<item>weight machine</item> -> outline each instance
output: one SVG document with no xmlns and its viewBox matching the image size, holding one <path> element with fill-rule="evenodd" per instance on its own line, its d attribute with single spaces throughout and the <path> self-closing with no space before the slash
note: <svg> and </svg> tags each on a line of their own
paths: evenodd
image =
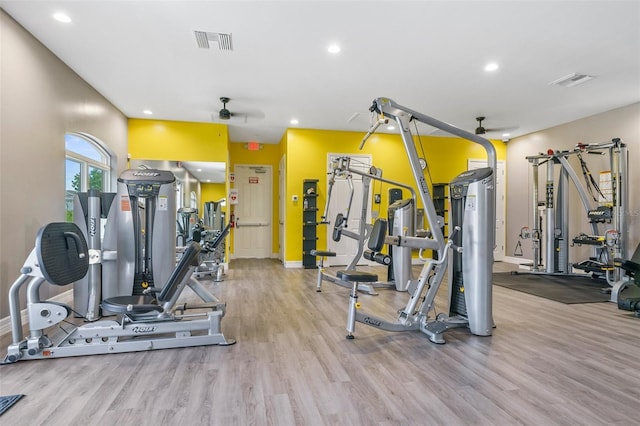
<svg viewBox="0 0 640 426">
<path fill-rule="evenodd" d="M 178 232 L 176 240 L 176 252 L 179 254 L 183 253 L 186 247 L 191 241 L 195 241 L 201 245 L 200 262 L 194 273 L 194 277 L 200 278 L 212 277 L 217 283 L 222 281 L 224 268 L 223 264 L 225 247 L 224 240 L 229 233 L 230 223 L 225 227 L 221 221 L 224 217 L 219 210 L 217 213 L 212 201 L 205 204 L 205 217 L 201 220 L 198 215 L 198 210 L 194 208 L 189 208 L 185 207 L 179 208 L 177 213 L 178 217 L 177 224 Z M 214 228 L 211 226 L 219 226 L 220 228 Z"/>
<path fill-rule="evenodd" d="M 142 294 L 105 298 L 102 302 L 103 309 L 120 315 L 118 320 L 101 320 L 76 327 L 67 320 L 74 310 L 63 304 L 40 299 L 40 288 L 46 282 L 52 285 L 63 286 L 73 283 L 86 275 L 91 264 L 98 259 L 90 253 L 82 232 L 76 224 L 63 222 L 50 224 L 41 228 L 37 234 L 35 246 L 25 262 L 20 276 L 9 289 L 9 303 L 12 332 L 12 340 L 3 363 L 12 363 L 22 360 L 27 360 L 154 350 L 159 349 L 208 345 L 229 345 L 236 342 L 232 339 L 226 340 L 219 327 L 227 306 L 210 294 L 191 276 L 196 266 L 200 247 L 196 242 L 191 244 L 162 287 L 147 287 Z M 29 336 L 24 337 L 21 318 L 19 292 L 25 284 L 27 300 L 26 307 L 29 322 Z M 205 302 L 199 305 L 183 304 L 177 306 L 176 302 L 187 285 Z M 67 330 L 60 326 L 63 335 L 55 345 L 46 333 L 54 326 L 63 322 L 69 325 Z M 193 313 L 184 313 L 189 309 L 198 309 Z"/>
<path fill-rule="evenodd" d="M 90 321 L 100 319 L 100 304 L 103 299 L 119 296 L 138 295 L 156 283 L 166 283 L 175 265 L 176 204 L 175 199 L 174 174 L 168 171 L 152 169 L 130 169 L 122 172 L 117 181 L 117 193 L 103 193 L 95 189 L 74 195 L 74 222 L 80 229 L 89 246 L 92 261 L 88 274 L 74 283 L 74 313 Z M 109 311 L 102 311 L 103 315 L 109 315 Z"/>
<path fill-rule="evenodd" d="M 196 208 L 182 207 L 177 210 L 177 224 L 176 247 L 183 247 L 192 241 L 201 242 L 203 230 L 198 217 L 198 211 Z"/>
<path fill-rule="evenodd" d="M 357 242 L 357 250 L 346 269 L 338 271 L 335 276 L 326 273 L 324 269 L 324 256 L 335 256 L 334 252 L 313 250 L 311 254 L 321 257 L 318 274 L 316 291 L 321 291 L 322 279 L 350 289 L 352 284 L 344 280 L 342 276 L 359 277 L 358 290 L 375 295 L 377 288 L 394 289 L 405 292 L 412 278 L 411 260 L 412 252 L 410 248 L 393 246 L 391 255 L 381 253 L 387 228 L 387 221 L 379 224 L 377 228 L 367 222 L 367 214 L 369 207 L 369 193 L 372 180 L 390 184 L 406 189 L 412 196 L 402 204 L 394 207 L 394 227 L 399 235 L 415 235 L 416 212 L 415 205 L 416 193 L 411 186 L 383 178 L 382 170 L 372 167 L 366 172 L 352 166 L 350 157 L 338 157 L 332 164 L 332 175 L 329 180 L 328 193 L 324 211 L 321 217 L 321 224 L 330 224 L 327 220 L 333 187 L 336 178 L 343 177 L 347 180 L 350 189 L 347 207 L 344 213 L 338 213 L 334 222 L 332 238 L 337 242 L 344 236 L 353 239 Z M 348 221 L 351 210 L 354 193 L 352 174 L 361 175 L 363 183 L 359 225 L 357 230 L 348 229 Z M 388 275 L 394 281 L 380 282 L 376 274 L 357 270 L 357 265 L 362 257 L 390 268 Z"/>
<path fill-rule="evenodd" d="M 620 272 L 613 259 L 626 257 L 627 249 L 627 221 L 625 213 L 628 205 L 628 156 L 625 144 L 618 138 L 606 143 L 578 144 L 573 150 L 561 151 L 550 150 L 545 154 L 525 157 L 531 165 L 533 178 L 532 205 L 533 227 L 530 232 L 521 232 L 520 239 L 532 238 L 533 260 L 530 273 L 561 275 L 570 275 L 576 269 L 605 277 L 610 286 L 614 286 L 620 279 Z M 590 234 L 581 233 L 570 240 L 569 233 L 569 179 L 573 182 L 584 210 L 589 220 Z M 604 194 L 591 174 L 582 155 L 587 154 L 604 155 L 608 153 L 609 157 L 611 179 Z M 569 247 L 574 245 L 585 245 L 593 247 L 593 257 L 586 261 L 574 263 L 569 259 Z M 546 176 L 545 199 L 543 204 L 544 224 L 540 213 L 539 188 L 539 168 L 546 164 Z M 569 161 L 570 156 L 578 158 L 585 181 L 584 186 Z M 555 166 L 561 166 L 556 190 Z M 542 263 L 542 246 L 545 250 L 546 258 Z"/>
<path fill-rule="evenodd" d="M 355 323 L 360 322 L 383 330 L 396 332 L 418 330 L 428 335 L 433 343 L 444 343 L 443 333 L 449 329 L 459 327 L 467 327 L 473 335 L 490 336 L 494 325 L 492 314 L 492 270 L 495 233 L 495 188 L 496 152 L 490 141 L 478 136 L 402 106 L 387 98 L 376 98 L 369 111 L 377 113 L 379 118 L 362 140 L 360 149 L 379 126 L 393 119 L 398 125 L 421 202 L 425 209 L 425 215 L 430 235 L 424 238 L 412 236 L 391 236 L 386 238 L 386 243 L 402 247 L 435 251 L 437 258 L 423 258 L 424 264 L 417 281 L 412 281 L 408 289 L 410 297 L 405 308 L 399 311 L 396 321 L 389 321 L 363 312 L 358 301 L 357 277 L 351 280 L 352 288 L 350 295 L 347 323 L 347 339 L 354 339 Z M 481 145 L 487 152 L 489 167 L 460 173 L 450 184 L 452 197 L 450 223 L 454 230 L 452 235 L 445 241 L 438 216 L 421 166 L 409 125 L 413 119 Z M 434 309 L 435 298 L 448 266 L 449 304 L 448 314 L 439 314 L 429 319 L 429 313 Z M 449 261 L 450 251 L 453 259 Z"/>
</svg>

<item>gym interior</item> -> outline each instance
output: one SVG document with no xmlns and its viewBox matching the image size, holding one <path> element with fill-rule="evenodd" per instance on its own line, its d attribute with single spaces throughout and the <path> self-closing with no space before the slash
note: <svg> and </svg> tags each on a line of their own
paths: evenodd
<svg viewBox="0 0 640 426">
<path fill-rule="evenodd" d="M 273 144 L 233 139 L 232 126 L 222 121 L 201 122 L 127 115 L 20 24 L 18 2 L 0 2 L 1 77 L 0 220 L 0 420 L 9 424 L 370 425 L 627 424 L 638 416 L 640 393 L 640 214 L 640 116 L 640 85 L 629 87 L 623 102 L 602 111 L 507 139 L 484 130 L 482 119 L 466 130 L 445 123 L 437 112 L 406 104 L 373 86 L 362 108 L 373 117 L 358 130 L 288 126 Z M 640 2 L 613 2 L 637 22 L 622 50 L 632 64 L 608 64 L 623 73 L 639 71 Z M 196 168 L 204 163 L 222 165 L 222 178 L 214 184 L 197 177 Z M 267 203 L 255 215 L 243 205 L 249 195 Z M 233 110 L 233 100 L 220 95 L 222 111 Z M 258 182 L 270 191 L 270 197 L 252 192 Z M 429 133 L 418 131 L 417 123 L 436 129 Z M 401 130 L 381 131 L 391 121 Z M 43 17 L 52 13 L 42 1 Z"/>
</svg>

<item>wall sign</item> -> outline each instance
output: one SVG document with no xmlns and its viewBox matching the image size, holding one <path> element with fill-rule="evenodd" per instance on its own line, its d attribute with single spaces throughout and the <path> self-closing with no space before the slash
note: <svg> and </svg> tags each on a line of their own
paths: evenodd
<svg viewBox="0 0 640 426">
<path fill-rule="evenodd" d="M 239 198 L 237 189 L 231 189 L 229 192 L 229 200 L 230 204 L 238 204 L 238 198 Z"/>
</svg>

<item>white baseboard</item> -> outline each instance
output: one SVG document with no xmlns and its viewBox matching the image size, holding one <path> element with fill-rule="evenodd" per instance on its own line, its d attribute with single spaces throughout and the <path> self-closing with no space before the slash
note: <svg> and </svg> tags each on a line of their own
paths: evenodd
<svg viewBox="0 0 640 426">
<path fill-rule="evenodd" d="M 303 266 L 302 261 L 285 261 L 282 265 L 286 268 L 302 268 Z"/>
<path fill-rule="evenodd" d="M 72 305 L 73 301 L 73 289 L 70 289 L 53 297 L 47 300 L 49 300 L 68 305 Z M 0 335 L 3 335 L 11 333 L 11 321 L 9 316 L 0 319 Z M 27 312 L 26 308 L 21 310 L 21 320 L 23 325 L 27 324 L 28 320 Z"/>
</svg>

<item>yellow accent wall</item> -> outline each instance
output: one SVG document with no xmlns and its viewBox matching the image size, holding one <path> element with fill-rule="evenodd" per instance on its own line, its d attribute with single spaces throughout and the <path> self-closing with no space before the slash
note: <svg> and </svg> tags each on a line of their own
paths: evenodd
<svg viewBox="0 0 640 426">
<path fill-rule="evenodd" d="M 223 162 L 228 163 L 229 153 L 228 129 L 226 125 L 213 123 L 202 123 L 141 119 L 128 119 L 128 151 L 131 159 L 148 160 L 183 161 Z M 228 189 L 227 184 L 211 184 L 201 183 L 200 188 L 197 192 L 200 198 L 198 202 L 199 212 L 203 212 L 204 201 L 215 201 L 226 196 Z"/>
<path fill-rule="evenodd" d="M 279 144 L 263 144 L 259 151 L 248 151 L 245 143 L 229 143 L 227 126 L 222 124 L 135 119 L 128 119 L 129 154 L 131 158 L 152 160 L 217 161 L 228 162 L 227 174 L 233 171 L 236 164 L 269 165 L 273 171 L 273 204 L 272 208 L 273 240 L 272 253 L 278 253 L 278 165 L 281 157 L 286 158 L 285 225 L 286 229 L 285 262 L 293 263 L 302 261 L 302 183 L 304 179 L 318 179 L 318 220 L 326 202 L 327 161 L 328 154 L 371 154 L 373 165 L 382 170 L 384 178 L 415 186 L 401 136 L 397 134 L 375 134 L 370 138 L 361 152 L 359 148 L 364 132 L 354 132 L 308 129 L 288 129 L 283 135 Z M 458 174 L 467 169 L 467 160 L 487 158 L 484 149 L 475 143 L 452 137 L 423 136 L 414 138 L 420 156 L 424 155 L 428 162 L 431 176 L 430 182 L 448 182 Z M 203 202 L 224 198 L 231 187 L 228 182 L 224 184 L 201 184 L 201 197 L 199 201 L 202 212 Z M 381 194 L 381 204 L 372 204 L 372 209 L 384 216 L 388 205 L 388 190 L 391 185 L 372 182 L 371 192 Z M 506 159 L 506 145 L 499 141 L 493 141 L 499 161 Z M 318 230 L 318 248 L 326 247 L 326 232 L 321 226 Z M 229 204 L 226 208 L 228 219 L 234 210 Z M 228 247 L 233 253 L 233 230 Z M 292 195 L 298 195 L 300 201 L 292 202 Z"/>
<path fill-rule="evenodd" d="M 128 119 L 128 148 L 130 157 L 135 159 L 156 160 L 226 162 L 228 158 L 228 149 L 229 141 L 227 125 L 212 123 L 198 123 L 174 121 L 139 119 Z"/>
<path fill-rule="evenodd" d="M 301 196 L 303 179 L 318 179 L 318 221 L 326 202 L 327 188 L 327 159 L 329 153 L 358 154 L 371 154 L 372 164 L 383 171 L 384 178 L 410 185 L 417 191 L 401 136 L 396 134 L 376 134 L 370 137 L 363 149 L 359 150 L 364 132 L 354 132 L 300 129 L 289 129 L 283 139 L 286 146 L 286 249 L 285 258 L 288 263 L 302 261 L 302 201 L 292 202 L 292 195 Z M 448 182 L 461 172 L 467 169 L 467 160 L 487 158 L 484 149 L 479 145 L 462 139 L 450 137 L 422 136 L 414 138 L 419 156 L 424 149 L 424 155 L 428 162 L 432 183 Z M 386 216 L 386 209 L 388 205 L 388 190 L 391 185 L 372 182 L 371 192 L 381 194 L 381 203 L 371 205 L 372 210 L 380 210 L 381 216 Z M 500 161 L 506 159 L 506 145 L 500 141 L 492 141 Z M 326 248 L 326 230 L 318 227 L 318 248 Z M 422 207 L 419 199 L 417 207 Z"/>
</svg>

